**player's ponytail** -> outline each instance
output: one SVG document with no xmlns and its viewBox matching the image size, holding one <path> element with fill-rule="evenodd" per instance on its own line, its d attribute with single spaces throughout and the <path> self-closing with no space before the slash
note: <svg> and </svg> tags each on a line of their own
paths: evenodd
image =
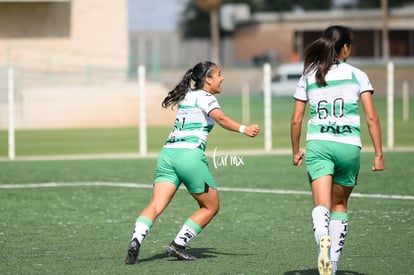
<svg viewBox="0 0 414 275">
<path fill-rule="evenodd" d="M 319 86 L 326 86 L 325 76 L 327 73 L 335 58 L 335 55 L 333 45 L 328 39 L 320 38 L 308 45 L 305 50 L 304 67 L 304 73 L 306 74 L 311 72 L 315 72 L 316 81 Z"/>
<path fill-rule="evenodd" d="M 320 86 L 327 86 L 325 77 L 331 65 L 339 63 L 338 56 L 340 54 L 341 50 L 345 44 L 350 45 L 353 43 L 356 37 L 352 30 L 347 27 L 336 25 L 334 25 L 329 27 L 323 32 L 321 37 L 307 46 L 304 53 L 304 74 L 315 72 L 316 83 Z"/>
<path fill-rule="evenodd" d="M 173 90 L 172 89 L 164 99 L 162 103 L 163 108 L 173 107 L 180 101 L 184 98 L 188 91 L 195 89 L 201 89 L 204 84 L 205 77 L 209 75 L 210 67 L 215 63 L 208 61 L 204 61 L 206 62 L 201 62 L 197 64 L 192 68 L 187 71 L 184 75 L 182 79 Z M 192 89 L 192 81 L 194 84 Z"/>
</svg>

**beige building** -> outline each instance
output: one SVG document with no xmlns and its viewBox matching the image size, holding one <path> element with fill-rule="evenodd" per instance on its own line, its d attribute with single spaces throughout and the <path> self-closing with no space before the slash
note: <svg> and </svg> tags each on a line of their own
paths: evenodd
<svg viewBox="0 0 414 275">
<path fill-rule="evenodd" d="M 127 15 L 127 0 L 32 0 L 0 0 L 0 64 L 10 65 L 53 73 L 80 71 L 86 71 L 89 67 L 125 71 L 128 64 L 128 38 Z"/>
<path fill-rule="evenodd" d="M 7 74 L 9 66 L 14 69 L 14 122 L 16 129 L 41 128 L 115 127 L 138 126 L 139 110 L 138 83 L 128 81 L 129 39 L 127 20 L 127 0 L 0 0 L 0 129 L 7 128 L 9 116 Z M 148 117 L 148 124 L 171 124 L 173 112 L 162 110 L 160 101 L 168 91 L 160 85 L 148 83 L 147 90 L 152 96 L 148 98 L 148 105 L 155 105 L 154 109 L 159 108 L 159 112 Z"/>
</svg>

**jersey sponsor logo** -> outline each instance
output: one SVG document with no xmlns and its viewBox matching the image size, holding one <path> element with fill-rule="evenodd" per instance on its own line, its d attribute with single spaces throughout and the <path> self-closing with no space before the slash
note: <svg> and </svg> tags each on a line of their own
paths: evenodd
<svg viewBox="0 0 414 275">
<path fill-rule="evenodd" d="M 352 133 L 352 130 L 350 126 L 348 125 L 330 125 L 326 126 L 321 126 L 320 131 L 322 133 L 330 133 L 337 134 Z"/>
<path fill-rule="evenodd" d="M 176 138 L 175 136 L 171 136 L 166 140 L 165 144 L 169 144 L 179 142 L 183 142 L 187 140 L 184 138 Z"/>
<path fill-rule="evenodd" d="M 218 101 L 214 99 L 215 100 L 210 101 L 208 104 L 209 108 L 210 107 Z"/>
</svg>

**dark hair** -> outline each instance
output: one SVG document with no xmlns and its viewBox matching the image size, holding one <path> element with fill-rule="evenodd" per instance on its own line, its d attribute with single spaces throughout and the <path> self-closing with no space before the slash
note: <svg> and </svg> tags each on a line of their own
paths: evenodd
<svg viewBox="0 0 414 275">
<path fill-rule="evenodd" d="M 349 46 L 357 39 L 351 28 L 338 25 L 332 25 L 323 31 L 321 37 L 310 44 L 305 48 L 304 57 L 304 72 L 305 74 L 316 70 L 316 81 L 319 86 L 326 86 L 325 77 L 331 65 L 339 63 L 338 56 L 341 50 L 345 44 Z"/>
<path fill-rule="evenodd" d="M 203 87 L 206 76 L 210 76 L 210 68 L 216 63 L 209 61 L 205 61 L 197 64 L 192 68 L 187 71 L 184 75 L 181 81 L 177 84 L 175 88 L 169 92 L 162 102 L 162 108 L 174 107 L 177 103 L 183 99 L 189 90 L 193 90 L 200 89 Z"/>
</svg>

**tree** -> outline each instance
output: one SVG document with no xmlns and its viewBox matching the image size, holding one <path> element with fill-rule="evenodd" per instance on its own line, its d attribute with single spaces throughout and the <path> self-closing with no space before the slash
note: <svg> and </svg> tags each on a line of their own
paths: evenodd
<svg viewBox="0 0 414 275">
<path fill-rule="evenodd" d="M 313 1 L 305 0 L 223 0 L 223 4 L 230 3 L 245 3 L 249 5 L 251 12 L 266 11 L 272 12 L 273 11 L 291 11 L 298 7 L 307 10 L 317 10 L 330 8 L 330 2 L 325 0 L 311 0 Z M 180 22 L 180 29 L 184 38 L 206 38 L 210 36 L 210 31 L 209 14 L 199 9 L 194 1 L 189 1 L 183 12 L 182 19 Z M 221 30 L 219 35 L 225 36 L 230 33 Z"/>
<path fill-rule="evenodd" d="M 292 11 L 296 9 L 301 9 L 305 11 L 318 10 L 327 10 L 331 8 L 331 1 L 327 0 L 223 0 L 223 4 L 228 3 L 247 3 L 250 7 L 251 13 L 263 11 L 272 12 L 279 12 Z M 197 8 L 194 0 L 188 2 L 187 6 L 183 13 L 182 19 L 180 23 L 180 28 L 184 38 L 206 38 L 210 36 L 210 25 L 209 14 Z M 361 9 L 372 8 L 380 8 L 381 1 L 377 0 L 359 0 L 357 3 L 357 8 Z M 398 7 L 414 3 L 414 0 L 388 0 L 389 7 Z M 219 35 L 224 36 L 231 34 L 222 30 L 221 30 Z"/>
<path fill-rule="evenodd" d="M 183 13 L 182 19 L 180 22 L 180 27 L 182 34 L 184 38 L 205 38 L 210 36 L 210 23 L 209 14 L 196 7 L 195 1 L 189 1 Z"/>
<path fill-rule="evenodd" d="M 360 7 L 361 9 L 374 8 L 380 8 L 381 4 L 381 1 L 375 0 L 362 0 L 364 1 L 359 0 L 357 5 L 359 9 Z M 388 6 L 391 7 L 400 7 L 409 4 L 413 4 L 414 2 L 414 0 L 388 0 Z"/>
<path fill-rule="evenodd" d="M 322 0 L 311 0 L 313 1 L 305 0 L 265 0 L 265 9 L 271 11 L 291 11 L 298 8 L 300 9 L 307 10 L 324 10 L 328 9 L 332 6 L 331 5 L 330 1 Z"/>
</svg>

